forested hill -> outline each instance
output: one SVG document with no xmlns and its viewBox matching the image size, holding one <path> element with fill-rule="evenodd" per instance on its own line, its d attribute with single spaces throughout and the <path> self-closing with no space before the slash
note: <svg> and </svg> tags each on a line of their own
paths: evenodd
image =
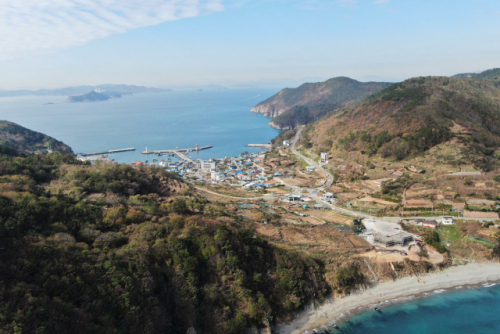
<svg viewBox="0 0 500 334">
<path fill-rule="evenodd" d="M 237 214 L 236 205 L 229 203 L 213 203 L 202 197 L 176 176 L 154 166 L 140 168 L 124 165 L 89 165 L 76 160 L 74 155 L 61 153 L 22 156 L 18 151 L 0 148 L 0 333 L 107 333 L 111 334 L 196 333 L 255 333 L 264 328 L 270 333 L 269 327 L 275 322 L 293 318 L 298 312 L 315 300 L 323 300 L 331 290 L 325 278 L 325 266 L 323 262 L 308 255 L 276 247 L 254 233 L 249 219 Z M 356 273 L 358 281 L 340 275 L 339 282 L 357 283 L 363 276 L 355 271 L 348 271 Z M 336 290 L 349 285 L 338 285 Z"/>
<path fill-rule="evenodd" d="M 59 152 L 72 153 L 72 149 L 64 143 L 44 134 L 25 128 L 15 123 L 0 120 L 0 145 L 25 153 L 46 152 L 49 147 L 54 151 Z"/>
<path fill-rule="evenodd" d="M 379 91 L 391 85 L 391 83 L 370 82 L 364 83 L 345 77 L 339 77 L 330 79 L 324 82 L 316 83 L 306 83 L 295 89 L 285 88 L 278 93 L 258 104 L 251 110 L 252 112 L 263 113 L 267 117 L 275 117 L 273 121 L 270 125 L 274 127 L 283 129 L 288 128 L 293 128 L 300 124 L 306 124 L 316 120 L 324 115 L 328 112 L 348 105 Z"/>
<path fill-rule="evenodd" d="M 452 78 L 463 79 L 491 79 L 495 80 L 500 79 L 500 68 L 495 68 L 493 69 L 487 70 L 483 72 L 479 73 L 468 73 L 458 74 L 452 77 Z"/>
<path fill-rule="evenodd" d="M 491 161 L 495 149 L 500 147 L 500 80 L 463 80 L 445 77 L 419 77 L 391 86 L 359 103 L 342 109 L 314 124 L 308 134 L 312 143 L 322 149 L 341 148 L 348 150 L 358 150 L 373 154 L 402 159 L 415 153 L 422 152 L 457 135 L 472 152 L 469 152 L 484 164 Z"/>
</svg>

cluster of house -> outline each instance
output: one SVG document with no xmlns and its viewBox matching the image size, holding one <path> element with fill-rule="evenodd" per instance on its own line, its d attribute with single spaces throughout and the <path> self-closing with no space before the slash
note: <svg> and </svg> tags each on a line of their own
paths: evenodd
<svg viewBox="0 0 500 334">
<path fill-rule="evenodd" d="M 258 165 L 265 157 L 265 152 L 242 154 L 235 158 L 231 157 L 226 157 L 222 159 L 216 159 L 188 161 L 171 161 L 171 159 L 163 159 L 159 161 L 155 158 L 151 163 L 162 167 L 169 171 L 177 173 L 184 179 L 193 179 L 198 181 L 214 183 L 221 183 L 226 182 L 230 184 L 247 188 L 263 189 L 264 188 L 276 186 L 278 182 L 272 179 L 282 174 L 278 173 L 266 173 L 262 167 Z"/>
</svg>

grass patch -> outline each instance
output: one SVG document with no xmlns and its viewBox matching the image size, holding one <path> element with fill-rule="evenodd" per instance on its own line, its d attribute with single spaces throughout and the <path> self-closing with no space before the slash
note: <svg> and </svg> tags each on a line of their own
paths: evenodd
<svg viewBox="0 0 500 334">
<path fill-rule="evenodd" d="M 460 242 L 464 235 L 463 231 L 460 229 L 455 225 L 442 225 L 442 230 L 438 230 L 438 234 L 439 233 L 442 240 L 449 241 L 453 243 L 456 242 Z"/>
</svg>

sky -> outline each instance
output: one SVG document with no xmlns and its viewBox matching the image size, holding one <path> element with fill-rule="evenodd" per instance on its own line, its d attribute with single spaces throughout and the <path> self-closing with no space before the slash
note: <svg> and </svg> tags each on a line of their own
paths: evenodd
<svg viewBox="0 0 500 334">
<path fill-rule="evenodd" d="M 337 76 L 344 76 L 365 80 L 399 80 L 415 76 L 442 75 L 480 71 L 500 66 L 500 1 L 492 0 L 139 0 L 0 0 L 0 89 L 31 89 L 104 84 L 130 84 L 160 87 L 215 84 L 231 87 L 293 86 L 308 81 L 318 81 Z"/>
</svg>

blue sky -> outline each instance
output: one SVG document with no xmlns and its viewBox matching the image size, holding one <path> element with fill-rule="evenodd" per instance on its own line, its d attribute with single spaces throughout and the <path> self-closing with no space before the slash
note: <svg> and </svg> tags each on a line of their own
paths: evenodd
<svg viewBox="0 0 500 334">
<path fill-rule="evenodd" d="M 243 0 L 239 1 L 211 0 L 50 0 L 2 0 L 0 6 L 0 59 L 0 89 L 47 88 L 84 84 L 119 83 L 160 86 L 219 84 L 229 86 L 293 86 L 305 81 L 314 81 L 343 75 L 355 78 L 405 78 L 423 75 L 451 75 L 461 72 L 478 71 L 500 66 L 500 1 L 496 0 L 294 0 Z"/>
</svg>

